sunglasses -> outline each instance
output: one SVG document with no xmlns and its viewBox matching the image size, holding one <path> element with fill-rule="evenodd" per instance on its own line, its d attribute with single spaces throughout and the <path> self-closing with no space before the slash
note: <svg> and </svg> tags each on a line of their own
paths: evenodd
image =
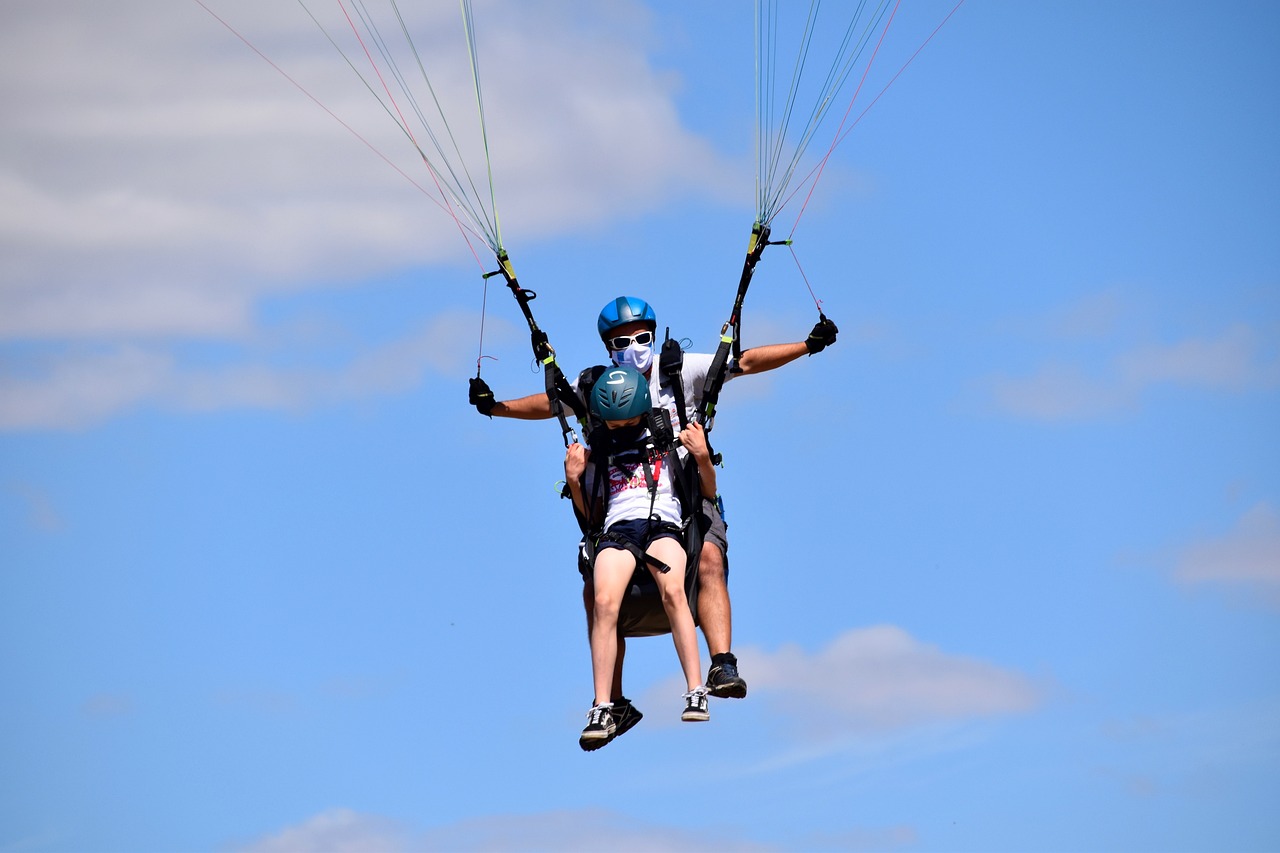
<svg viewBox="0 0 1280 853">
<path fill-rule="evenodd" d="M 617 351 L 626 349 L 630 346 L 632 342 L 643 346 L 647 346 L 653 343 L 655 334 L 651 331 L 643 331 L 631 336 L 616 336 L 605 339 L 606 344 L 610 350 Z"/>
</svg>

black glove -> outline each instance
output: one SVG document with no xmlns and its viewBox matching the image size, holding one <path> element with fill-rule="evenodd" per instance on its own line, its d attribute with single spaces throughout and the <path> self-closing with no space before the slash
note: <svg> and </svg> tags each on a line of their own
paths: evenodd
<svg viewBox="0 0 1280 853">
<path fill-rule="evenodd" d="M 820 320 L 816 323 L 805 342 L 810 355 L 820 352 L 827 346 L 832 344 L 836 341 L 838 330 L 836 324 L 820 313 Z"/>
<path fill-rule="evenodd" d="M 486 416 L 492 417 L 492 411 L 496 403 L 493 392 L 484 380 L 478 376 L 469 380 L 469 402 L 474 405 L 479 413 Z"/>
</svg>

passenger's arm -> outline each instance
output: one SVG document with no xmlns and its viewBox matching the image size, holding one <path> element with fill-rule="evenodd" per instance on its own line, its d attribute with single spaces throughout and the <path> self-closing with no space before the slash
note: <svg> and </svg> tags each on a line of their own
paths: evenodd
<svg viewBox="0 0 1280 853">
<path fill-rule="evenodd" d="M 711 458 L 703 427 L 695 420 L 679 433 L 680 442 L 689 452 L 697 464 L 703 496 L 711 500 L 715 499 L 717 493 L 716 470 Z"/>
<path fill-rule="evenodd" d="M 582 445 L 574 443 L 567 448 L 564 464 L 566 483 L 575 508 L 583 519 L 589 519 L 585 497 L 583 493 L 583 476 L 585 471 L 587 458 L 585 449 Z"/>
</svg>

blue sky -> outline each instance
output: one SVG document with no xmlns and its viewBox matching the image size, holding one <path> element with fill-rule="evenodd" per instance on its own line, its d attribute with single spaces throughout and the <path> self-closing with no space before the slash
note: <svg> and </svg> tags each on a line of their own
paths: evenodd
<svg viewBox="0 0 1280 853">
<path fill-rule="evenodd" d="M 1280 8 L 1270 3 L 968 1 L 837 150 L 794 234 L 798 262 L 842 335 L 829 351 L 727 389 L 715 430 L 730 529 L 735 641 L 750 697 L 713 702 L 709 725 L 680 726 L 678 665 L 668 638 L 632 643 L 626 689 L 647 716 L 636 730 L 595 754 L 576 747 L 591 691 L 570 510 L 555 494 L 563 454 L 556 426 L 481 419 L 464 401 L 480 348 L 481 270 L 447 216 L 194 3 L 10 0 L 0 35 L 0 583 L 0 851 L 279 850 L 1275 850 L 1280 839 L 1280 383 Z M 640 294 L 695 351 L 710 351 L 730 306 L 754 211 L 752 28 L 748 4 L 488 0 L 474 4 L 504 242 L 567 371 L 599 361 L 594 315 L 613 295 Z M 413 170 L 412 153 L 295 3 L 209 0 L 208 4 L 380 150 Z M 790 253 L 771 247 L 757 273 L 743 322 L 746 345 L 804 338 L 816 312 Z M 539 389 L 514 301 L 491 283 L 484 329 L 485 376 L 501 398 Z M 471 97 L 456 4 L 411 8 L 451 109 Z M 876 70 L 896 71 L 952 6 L 905 0 Z"/>
</svg>

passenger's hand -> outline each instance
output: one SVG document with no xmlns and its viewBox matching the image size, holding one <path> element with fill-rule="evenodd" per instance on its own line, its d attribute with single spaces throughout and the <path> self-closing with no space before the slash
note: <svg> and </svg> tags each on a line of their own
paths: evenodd
<svg viewBox="0 0 1280 853">
<path fill-rule="evenodd" d="M 496 403 L 493 392 L 483 379 L 478 376 L 469 380 L 469 402 L 474 405 L 479 413 L 486 416 L 492 417 L 492 411 Z"/>
<path fill-rule="evenodd" d="M 710 454 L 704 429 L 698 422 L 692 421 L 685 428 L 681 430 L 678 436 L 681 445 L 687 449 L 695 459 L 704 460 L 709 458 Z"/>
<path fill-rule="evenodd" d="M 836 341 L 838 330 L 836 324 L 820 313 L 820 320 L 816 323 L 805 342 L 810 355 L 818 353 Z"/>
<path fill-rule="evenodd" d="M 566 480 L 571 483 L 579 481 L 585 472 L 587 460 L 587 454 L 585 449 L 581 444 L 573 443 L 567 447 L 564 465 Z"/>
</svg>

